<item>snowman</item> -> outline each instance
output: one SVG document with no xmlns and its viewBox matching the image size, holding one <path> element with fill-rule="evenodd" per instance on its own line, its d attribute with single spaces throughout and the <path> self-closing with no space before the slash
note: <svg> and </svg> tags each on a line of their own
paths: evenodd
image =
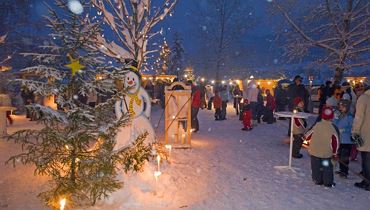
<svg viewBox="0 0 370 210">
<path fill-rule="evenodd" d="M 129 145 L 136 140 L 138 136 L 146 132 L 148 133 L 146 140 L 147 143 L 151 143 L 155 141 L 155 135 L 154 130 L 149 120 L 151 112 L 151 102 L 150 98 L 145 89 L 141 87 L 141 78 L 140 74 L 135 67 L 131 66 L 125 76 L 123 85 L 127 89 L 127 93 L 124 97 L 124 99 L 118 100 L 115 104 L 115 111 L 117 119 L 120 119 L 123 114 L 129 113 L 130 115 L 131 123 L 119 129 L 119 130 L 116 136 L 116 144 L 114 149 L 118 150 Z"/>
</svg>

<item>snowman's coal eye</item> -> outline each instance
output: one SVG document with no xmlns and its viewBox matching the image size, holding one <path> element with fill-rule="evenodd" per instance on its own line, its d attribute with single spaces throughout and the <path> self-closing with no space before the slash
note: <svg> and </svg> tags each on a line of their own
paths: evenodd
<svg viewBox="0 0 370 210">
<path fill-rule="evenodd" d="M 133 78 L 133 81 L 135 81 L 135 78 Z"/>
</svg>

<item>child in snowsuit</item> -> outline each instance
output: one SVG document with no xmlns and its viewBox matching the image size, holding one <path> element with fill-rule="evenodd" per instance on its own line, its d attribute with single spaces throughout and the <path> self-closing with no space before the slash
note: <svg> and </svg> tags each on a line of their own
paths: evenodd
<svg viewBox="0 0 370 210">
<path fill-rule="evenodd" d="M 242 117 L 243 126 L 242 130 L 248 131 L 252 130 L 252 125 L 251 121 L 252 117 L 252 110 L 250 105 L 247 99 L 244 99 L 243 112 L 243 119 Z"/>
<path fill-rule="evenodd" d="M 332 158 L 336 159 L 337 151 L 339 143 L 339 133 L 337 127 L 330 121 L 333 119 L 334 115 L 333 109 L 329 107 L 324 107 L 321 114 L 322 120 L 316 123 L 313 127 L 306 135 L 306 140 L 310 142 L 309 148 L 309 152 L 311 156 L 311 162 L 312 178 L 315 184 L 319 185 L 323 185 L 327 187 L 331 187 L 335 186 L 333 173 L 333 169 Z"/>
<path fill-rule="evenodd" d="M 216 89 L 215 94 L 213 98 L 213 101 L 215 112 L 214 116 L 216 121 L 221 120 L 221 114 L 222 100 L 219 94 L 219 91 L 217 90 Z"/>
<path fill-rule="evenodd" d="M 293 140 L 294 138 L 293 144 L 292 157 L 295 158 L 302 158 L 303 156 L 300 152 L 303 142 L 303 136 L 306 130 L 307 124 L 305 120 L 300 118 L 294 118 L 293 127 Z M 297 112 L 303 112 L 304 108 L 304 103 L 302 99 L 303 98 L 298 97 L 294 99 L 293 103 Z"/>
<path fill-rule="evenodd" d="M 339 175 L 339 176 L 343 178 L 347 178 L 348 174 L 348 167 L 350 156 L 351 151 L 353 144 L 351 140 L 351 133 L 353 121 L 353 117 L 351 113 L 350 112 L 351 102 L 348 100 L 341 100 L 338 106 L 338 110 L 339 109 L 341 113 L 338 118 L 339 119 L 334 119 L 334 123 L 338 128 L 340 135 L 339 157 L 340 163 L 339 161 L 340 170 L 335 173 Z"/>
</svg>

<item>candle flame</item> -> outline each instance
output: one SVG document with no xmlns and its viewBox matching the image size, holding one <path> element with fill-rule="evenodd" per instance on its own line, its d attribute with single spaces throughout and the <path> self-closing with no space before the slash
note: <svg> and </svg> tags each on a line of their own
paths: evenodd
<svg viewBox="0 0 370 210">
<path fill-rule="evenodd" d="M 59 203 L 60 205 L 60 210 L 64 210 L 66 203 L 66 199 L 64 198 L 62 199 L 61 199 Z"/>
<path fill-rule="evenodd" d="M 160 171 L 156 171 L 155 170 L 154 175 L 156 178 L 160 176 L 161 174 L 161 172 Z"/>
</svg>

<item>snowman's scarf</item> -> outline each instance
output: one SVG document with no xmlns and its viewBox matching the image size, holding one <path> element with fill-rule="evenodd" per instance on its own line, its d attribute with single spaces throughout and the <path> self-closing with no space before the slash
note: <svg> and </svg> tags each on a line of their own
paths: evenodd
<svg viewBox="0 0 370 210">
<path fill-rule="evenodd" d="M 132 118 L 136 114 L 134 110 L 134 103 L 135 101 L 137 105 L 140 106 L 141 106 L 142 101 L 139 98 L 137 93 L 133 94 L 128 94 L 128 95 L 130 98 L 129 105 L 129 109 L 128 111 L 131 117 L 132 115 Z"/>
</svg>

